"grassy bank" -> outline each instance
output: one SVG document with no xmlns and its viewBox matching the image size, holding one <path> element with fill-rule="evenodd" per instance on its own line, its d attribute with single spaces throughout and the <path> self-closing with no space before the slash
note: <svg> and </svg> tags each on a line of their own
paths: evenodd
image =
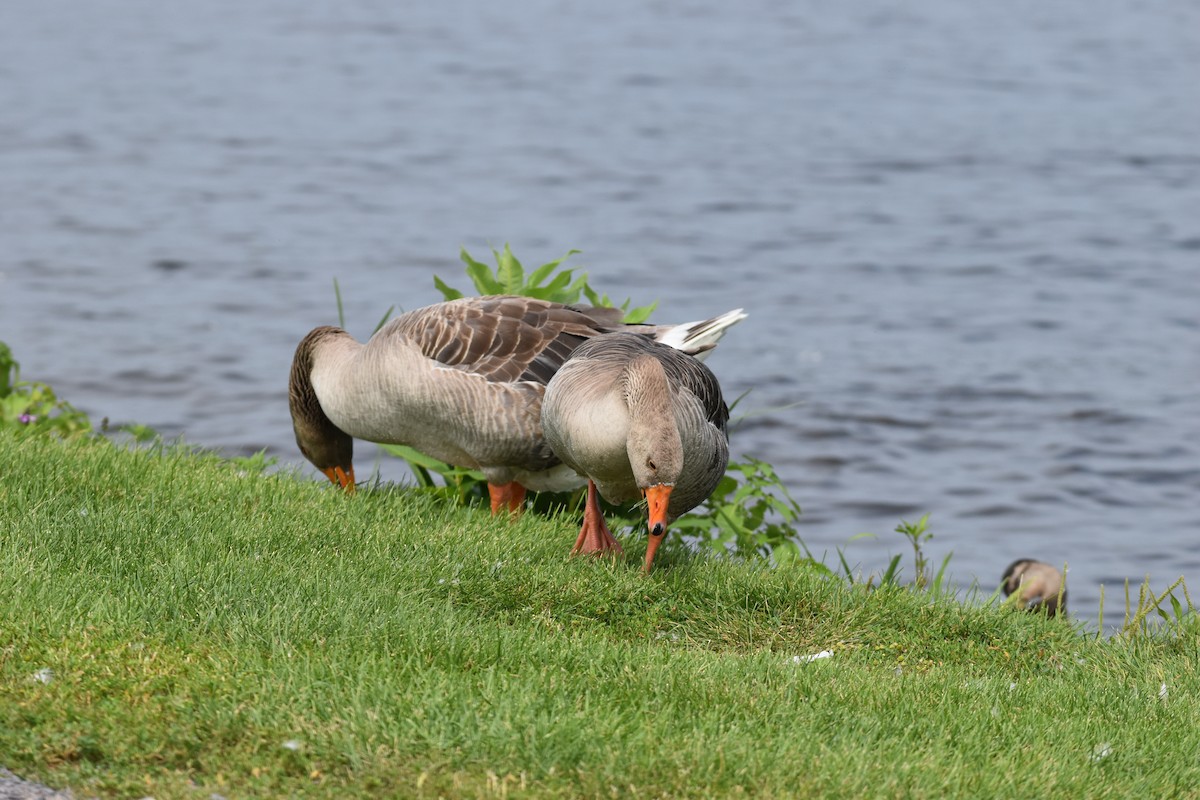
<svg viewBox="0 0 1200 800">
<path fill-rule="evenodd" d="M 213 457 L 128 452 L 101 441 L 68 443 L 0 433 L 0 763 L 20 774 L 87 795 L 173 798 L 308 796 L 729 796 L 1200 796 L 1200 713 L 1196 639 L 1182 636 L 1096 641 L 1059 621 L 892 588 L 872 591 L 805 571 L 710 561 L 671 551 L 649 578 L 637 571 L 644 541 L 629 541 L 624 564 L 567 559 L 578 521 L 527 516 L 514 524 L 406 491 L 377 490 L 346 497 L 318 483 L 245 473 Z M 824 650 L 834 656 L 808 662 L 794 658 Z"/>
</svg>

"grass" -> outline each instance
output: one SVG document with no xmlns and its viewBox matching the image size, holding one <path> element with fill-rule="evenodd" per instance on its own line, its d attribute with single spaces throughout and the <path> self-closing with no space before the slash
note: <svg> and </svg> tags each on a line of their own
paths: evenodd
<svg viewBox="0 0 1200 800">
<path fill-rule="evenodd" d="M 1200 716 L 1197 638 L 1177 634 L 1096 639 L 1055 620 L 887 585 L 873 591 L 806 569 L 712 560 L 665 548 L 651 577 L 637 571 L 643 540 L 629 540 L 623 563 L 568 559 L 578 520 L 528 515 L 514 524 L 414 492 L 383 488 L 348 497 L 316 482 L 261 474 L 185 450 L 129 451 L 102 440 L 64 441 L 0 433 L 0 766 L 84 796 L 177 798 L 242 797 L 688 797 L 1199 796 Z M 834 656 L 809 662 L 795 658 L 824 650 Z"/>
</svg>

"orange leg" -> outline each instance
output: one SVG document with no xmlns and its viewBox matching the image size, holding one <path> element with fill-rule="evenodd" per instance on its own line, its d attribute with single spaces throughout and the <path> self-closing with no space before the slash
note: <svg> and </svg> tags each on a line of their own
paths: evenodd
<svg viewBox="0 0 1200 800">
<path fill-rule="evenodd" d="M 503 485 L 489 483 L 488 488 L 492 515 L 498 514 L 502 510 L 507 509 L 514 517 L 519 516 L 522 510 L 527 491 L 525 487 L 514 481 Z"/>
<path fill-rule="evenodd" d="M 619 543 L 608 529 L 598 502 L 598 493 L 594 482 L 588 481 L 588 495 L 582 528 L 570 555 L 587 554 L 600 556 L 608 554 L 619 555 L 624 552 Z"/>
<path fill-rule="evenodd" d="M 509 500 L 509 510 L 514 517 L 519 516 L 523 510 L 527 492 L 526 487 L 514 481 L 511 485 L 511 492 Z"/>
</svg>

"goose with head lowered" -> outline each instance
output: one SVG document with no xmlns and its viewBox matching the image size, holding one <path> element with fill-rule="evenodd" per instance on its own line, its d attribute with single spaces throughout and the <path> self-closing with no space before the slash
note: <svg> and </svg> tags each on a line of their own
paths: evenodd
<svg viewBox="0 0 1200 800">
<path fill-rule="evenodd" d="M 597 501 L 597 494 L 617 504 L 643 496 L 647 500 L 649 537 L 643 571 L 649 573 L 656 552 L 665 535 L 668 523 L 708 498 L 724 474 L 728 461 L 727 426 L 729 413 L 715 375 L 696 358 L 643 336 L 616 333 L 584 342 L 550 380 L 542 406 L 542 423 L 547 441 L 562 460 L 589 480 L 583 525 L 572 553 L 619 554 L 622 548 L 608 529 Z"/>
<path fill-rule="evenodd" d="M 570 306 L 527 297 L 491 296 L 457 299 L 404 313 L 388 322 L 364 345 L 338 327 L 321 326 L 308 333 L 297 346 L 290 374 L 289 405 L 300 452 L 333 482 L 353 492 L 353 439 L 404 445 L 456 466 L 480 470 L 487 479 L 493 513 L 503 509 L 520 510 L 527 490 L 561 490 L 578 486 L 583 480 L 560 460 L 543 437 L 540 412 L 546 384 L 581 343 L 624 331 L 696 352 L 711 348 L 727 327 L 745 317 L 738 310 L 704 322 L 657 326 L 623 324 L 621 309 Z"/>
<path fill-rule="evenodd" d="M 1060 571 L 1050 564 L 1038 560 L 1021 558 L 1011 563 L 1006 569 L 1002 577 L 1001 589 L 1006 597 L 1017 593 L 1017 604 L 1021 607 L 1034 612 L 1044 611 L 1050 618 L 1066 612 L 1067 594 L 1065 584 L 1066 570 Z"/>
</svg>

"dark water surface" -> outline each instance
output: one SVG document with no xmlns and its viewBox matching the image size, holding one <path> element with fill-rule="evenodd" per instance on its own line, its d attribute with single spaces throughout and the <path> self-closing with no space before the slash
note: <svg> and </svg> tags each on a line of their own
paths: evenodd
<svg viewBox="0 0 1200 800">
<path fill-rule="evenodd" d="M 697 319 L 740 305 L 751 313 L 709 360 L 731 397 L 753 388 L 739 409 L 769 409 L 733 432 L 733 449 L 775 463 L 807 513 L 801 529 L 813 550 L 830 552 L 864 530 L 881 536 L 848 544 L 848 557 L 869 572 L 906 547 L 892 527 L 932 511 L 934 561 L 952 550 L 954 579 L 993 588 L 1005 564 L 1022 555 L 1070 565 L 1073 610 L 1094 620 L 1101 582 L 1115 598 L 1122 580 L 1200 578 L 1200 11 L 1193 0 L 978 4 L 939 0 L 896 9 L 889 3 L 679 2 L 433 4 L 108 0 L 68 4 L 15 0 L 5 4 L 0 30 L 0 328 L 30 377 L 45 380 L 94 417 L 136 421 L 233 454 L 268 448 L 286 464 L 302 462 L 291 435 L 284 385 L 294 344 L 312 326 L 337 320 L 330 279 L 340 279 L 351 332 L 364 337 L 391 303 L 410 309 L 436 300 L 433 273 L 465 285 L 456 251 L 506 243 L 531 265 L 579 248 L 593 283 L 616 297 L 661 301 L 659 320 Z"/>
</svg>

